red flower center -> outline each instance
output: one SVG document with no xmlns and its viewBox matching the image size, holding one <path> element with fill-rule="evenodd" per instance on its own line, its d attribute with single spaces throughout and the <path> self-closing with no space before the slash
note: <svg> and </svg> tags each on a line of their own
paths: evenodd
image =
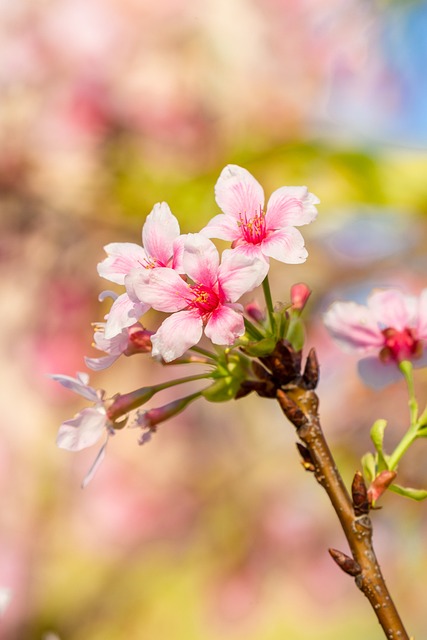
<svg viewBox="0 0 427 640">
<path fill-rule="evenodd" d="M 422 343 L 416 338 L 414 330 L 409 328 L 406 328 L 401 331 L 389 327 L 381 331 L 385 339 L 384 346 L 380 352 L 380 359 L 384 362 L 388 362 L 392 360 L 399 362 L 403 360 L 416 358 L 420 356 L 422 352 Z"/>
<path fill-rule="evenodd" d="M 240 214 L 240 219 L 238 224 L 241 229 L 242 237 L 247 243 L 254 244 L 260 244 L 265 239 L 267 231 L 266 228 L 265 213 L 260 207 L 260 211 L 252 217 L 248 219 L 246 215 Z"/>
<path fill-rule="evenodd" d="M 191 287 L 191 289 L 195 296 L 190 303 L 190 308 L 195 308 L 199 310 L 202 314 L 206 314 L 211 312 L 215 310 L 219 305 L 220 301 L 218 294 L 212 289 L 200 284 L 196 284 Z"/>
</svg>

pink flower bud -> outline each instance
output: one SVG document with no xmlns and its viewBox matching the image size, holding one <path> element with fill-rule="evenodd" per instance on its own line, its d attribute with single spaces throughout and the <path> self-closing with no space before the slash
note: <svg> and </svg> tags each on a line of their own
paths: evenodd
<svg viewBox="0 0 427 640">
<path fill-rule="evenodd" d="M 301 311 L 303 310 L 311 293 L 310 288 L 304 283 L 299 283 L 291 286 L 291 300 L 293 310 Z"/>
<path fill-rule="evenodd" d="M 264 312 L 261 308 L 258 302 L 255 300 L 245 305 L 245 311 L 248 316 L 253 320 L 261 324 L 265 321 L 266 317 Z"/>
</svg>

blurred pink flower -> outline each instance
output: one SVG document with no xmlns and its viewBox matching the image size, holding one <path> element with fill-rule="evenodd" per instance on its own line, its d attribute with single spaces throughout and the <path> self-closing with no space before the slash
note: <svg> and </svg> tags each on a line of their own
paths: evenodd
<svg viewBox="0 0 427 640">
<path fill-rule="evenodd" d="M 419 297 L 404 295 L 399 291 L 391 289 L 372 293 L 365 306 L 352 302 L 335 302 L 325 314 L 324 322 L 332 337 L 345 349 L 362 354 L 377 354 L 363 359 L 359 363 L 359 372 L 362 378 L 368 385 L 378 389 L 400 379 L 402 375 L 397 365 L 404 360 L 411 360 L 417 368 L 427 365 L 427 353 L 423 351 L 424 343 L 427 339 L 427 289 L 423 290 Z"/>
<path fill-rule="evenodd" d="M 78 373 L 76 378 L 58 374 L 51 375 L 52 378 L 68 389 L 80 395 L 94 403 L 93 407 L 85 408 L 73 418 L 62 423 L 59 429 L 56 442 L 58 447 L 72 451 L 79 451 L 96 443 L 103 434 L 107 433 L 106 439 L 98 453 L 94 462 L 83 480 L 83 488 L 87 485 L 95 474 L 105 456 L 105 451 L 109 436 L 115 433 L 107 414 L 104 401 L 104 391 L 95 389 L 89 386 L 89 376 L 85 373 Z"/>
<path fill-rule="evenodd" d="M 109 256 L 97 265 L 99 275 L 113 282 L 126 286 L 126 292 L 117 298 L 110 309 L 105 330 L 105 338 L 112 338 L 120 333 L 126 327 L 133 325 L 138 318 L 150 308 L 141 291 L 141 284 L 145 277 L 145 271 L 161 267 L 169 267 L 181 272 L 182 246 L 179 224 L 176 218 L 172 213 L 167 203 L 163 202 L 155 205 L 147 217 L 142 229 L 143 246 L 132 243 L 111 243 L 103 247 Z M 135 284 L 138 284 L 138 296 L 135 292 Z"/>
<path fill-rule="evenodd" d="M 222 171 L 215 188 L 216 200 L 223 213 L 214 217 L 202 231 L 207 236 L 232 241 L 233 249 L 248 256 L 264 259 L 268 262 L 270 257 L 289 264 L 303 263 L 308 254 L 304 246 L 304 240 L 301 234 L 295 227 L 307 224 L 313 221 L 317 215 L 316 205 L 320 200 L 308 191 L 306 187 L 282 187 L 273 192 L 264 211 L 264 192 L 260 184 L 247 170 L 236 165 L 227 165 Z"/>
<path fill-rule="evenodd" d="M 165 361 L 169 362 L 181 356 L 185 351 L 199 342 L 204 328 L 206 336 L 215 344 L 226 345 L 231 344 L 244 333 L 243 307 L 235 303 L 243 294 L 253 289 L 261 283 L 267 273 L 268 265 L 263 261 L 228 250 L 224 251 L 221 265 L 217 249 L 210 240 L 199 234 L 187 234 L 184 245 L 183 268 L 194 284 L 186 283 L 175 270 L 166 268 L 152 269 L 142 287 L 141 294 L 154 309 L 174 314 L 165 320 L 152 339 L 153 349 L 153 356 L 160 355 Z M 137 286 L 135 292 L 139 295 Z"/>
</svg>

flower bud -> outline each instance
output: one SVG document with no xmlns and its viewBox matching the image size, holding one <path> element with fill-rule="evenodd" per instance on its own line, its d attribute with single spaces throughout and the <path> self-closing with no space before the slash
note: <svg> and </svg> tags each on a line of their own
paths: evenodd
<svg viewBox="0 0 427 640">
<path fill-rule="evenodd" d="M 245 311 L 248 316 L 253 320 L 260 324 L 261 324 L 265 321 L 266 317 L 264 312 L 261 308 L 258 302 L 255 300 L 245 305 Z"/>
<path fill-rule="evenodd" d="M 332 548 L 329 548 L 329 553 L 338 566 L 346 573 L 354 577 L 361 574 L 362 570 L 358 563 L 352 558 L 340 551 Z"/>
<path fill-rule="evenodd" d="M 302 311 L 304 308 L 311 293 L 311 291 L 308 286 L 304 283 L 299 283 L 292 286 L 290 294 L 291 298 L 292 309 L 298 311 Z"/>
</svg>

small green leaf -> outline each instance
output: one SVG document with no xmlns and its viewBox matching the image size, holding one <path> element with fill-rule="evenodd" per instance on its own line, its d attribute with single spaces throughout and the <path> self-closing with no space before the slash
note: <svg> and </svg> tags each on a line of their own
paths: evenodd
<svg viewBox="0 0 427 640">
<path fill-rule="evenodd" d="M 412 499 L 417 501 L 421 501 L 427 498 L 427 491 L 422 489 L 417 489 L 406 487 L 402 487 L 399 485 L 393 484 L 388 488 L 392 491 L 398 494 Z"/>
<path fill-rule="evenodd" d="M 365 475 L 369 482 L 372 482 L 376 475 L 376 461 L 375 456 L 371 452 L 367 452 L 361 459 L 363 471 Z"/>
<path fill-rule="evenodd" d="M 240 387 L 241 383 L 239 379 L 232 376 L 224 376 L 226 377 L 219 378 L 210 386 L 201 392 L 201 395 L 207 400 L 211 402 L 225 402 L 234 399 Z"/>
<path fill-rule="evenodd" d="M 385 429 L 387 426 L 387 421 L 383 419 L 378 419 L 373 425 L 370 432 L 370 436 L 377 452 L 378 452 L 378 470 L 380 471 L 388 468 L 387 457 L 384 453 L 383 448 L 383 442 Z"/>
</svg>

